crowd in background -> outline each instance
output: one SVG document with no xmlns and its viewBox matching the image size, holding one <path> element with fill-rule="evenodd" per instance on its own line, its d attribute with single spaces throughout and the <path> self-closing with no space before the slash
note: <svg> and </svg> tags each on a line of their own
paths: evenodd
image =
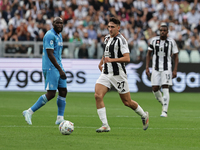
<svg viewBox="0 0 200 150">
<path fill-rule="evenodd" d="M 44 35 L 48 30 L 52 28 L 52 19 L 57 16 L 63 18 L 64 24 L 63 32 L 62 33 L 64 42 L 76 42 L 81 43 L 78 55 L 79 58 L 96 58 L 98 44 L 103 44 L 104 36 L 108 34 L 107 25 L 109 18 L 114 16 L 119 18 L 121 22 L 121 29 L 120 31 L 127 40 L 129 45 L 131 60 L 138 61 L 145 59 L 145 57 L 149 41 L 154 36 L 159 35 L 159 24 L 162 22 L 166 22 L 169 27 L 169 32 L 168 36 L 176 40 L 179 50 L 185 49 L 189 53 L 193 50 L 200 50 L 200 40 L 199 36 L 200 30 L 200 1 L 196 0 L 118 0 L 22 0 L 0 0 L 0 35 L 1 41 L 42 41 Z"/>
</svg>

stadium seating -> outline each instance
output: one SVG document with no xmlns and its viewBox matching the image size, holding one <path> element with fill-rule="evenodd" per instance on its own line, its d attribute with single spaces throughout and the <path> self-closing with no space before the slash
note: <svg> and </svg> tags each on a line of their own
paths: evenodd
<svg viewBox="0 0 200 150">
<path fill-rule="evenodd" d="M 190 62 L 193 63 L 200 63 L 200 55 L 198 50 L 192 50 L 190 54 Z"/>
<path fill-rule="evenodd" d="M 189 63 L 190 61 L 190 57 L 187 51 L 185 50 L 180 50 L 179 53 L 179 62 L 182 63 Z"/>
</svg>

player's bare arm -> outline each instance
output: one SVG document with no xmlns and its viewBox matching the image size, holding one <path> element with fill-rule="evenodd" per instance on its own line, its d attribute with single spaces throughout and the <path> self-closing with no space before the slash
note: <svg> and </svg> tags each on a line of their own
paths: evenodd
<svg viewBox="0 0 200 150">
<path fill-rule="evenodd" d="M 103 56 L 98 66 L 100 71 L 102 71 L 103 67 L 102 68 L 103 62 L 103 57 L 105 56 Z"/>
<path fill-rule="evenodd" d="M 110 62 L 114 62 L 125 63 L 130 62 L 130 57 L 129 53 L 127 53 L 123 54 L 123 57 L 119 58 L 113 58 L 105 57 L 104 59 L 105 63 Z"/>
<path fill-rule="evenodd" d="M 174 61 L 175 63 L 172 75 L 172 78 L 175 78 L 177 75 L 178 61 L 179 61 L 178 57 L 178 53 L 174 54 Z"/>
<path fill-rule="evenodd" d="M 146 62 L 146 74 L 149 78 L 150 77 L 149 64 L 151 56 L 152 51 L 147 50 L 149 51 L 147 51 Z"/>
<path fill-rule="evenodd" d="M 56 60 L 55 56 L 53 54 L 53 49 L 47 49 L 47 53 L 50 60 L 53 64 L 58 70 L 60 74 L 60 76 L 62 79 L 66 79 L 66 74 L 65 73 L 59 65 Z"/>
</svg>

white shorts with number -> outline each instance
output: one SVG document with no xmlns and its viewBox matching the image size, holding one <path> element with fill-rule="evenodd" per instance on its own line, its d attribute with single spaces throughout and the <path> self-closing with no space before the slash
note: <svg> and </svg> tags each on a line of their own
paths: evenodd
<svg viewBox="0 0 200 150">
<path fill-rule="evenodd" d="M 104 74 L 103 72 L 97 80 L 96 83 L 102 84 L 103 85 L 109 88 L 110 89 L 112 85 L 113 87 L 114 85 L 115 89 L 119 92 L 117 93 L 124 94 L 129 92 L 129 88 L 128 83 L 127 76 L 124 72 L 120 72 L 120 75 L 115 75 L 115 76 L 112 74 Z"/>
<path fill-rule="evenodd" d="M 155 85 L 160 85 L 158 86 L 167 85 L 172 85 L 172 71 L 170 70 L 162 71 L 158 71 L 154 69 L 152 69 L 151 81 L 153 87 L 154 84 Z"/>
</svg>

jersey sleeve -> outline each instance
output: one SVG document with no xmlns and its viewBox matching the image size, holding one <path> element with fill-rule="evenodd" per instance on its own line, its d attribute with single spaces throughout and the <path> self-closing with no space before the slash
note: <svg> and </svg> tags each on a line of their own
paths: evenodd
<svg viewBox="0 0 200 150">
<path fill-rule="evenodd" d="M 45 43 L 45 48 L 48 49 L 54 49 L 55 39 L 54 41 L 54 36 L 50 34 L 47 34 L 44 40 L 46 41 L 44 41 Z"/>
<path fill-rule="evenodd" d="M 172 52 L 174 54 L 178 53 L 179 52 L 178 49 L 177 45 L 175 41 L 176 40 L 172 40 L 173 47 Z"/>
<path fill-rule="evenodd" d="M 154 47 L 153 49 L 153 42 L 154 40 L 152 38 L 148 47 L 148 50 L 153 51 Z"/>
<path fill-rule="evenodd" d="M 128 46 L 128 45 L 127 41 L 123 38 L 119 38 L 120 45 L 120 49 L 122 54 L 129 53 L 130 53 Z"/>
</svg>

